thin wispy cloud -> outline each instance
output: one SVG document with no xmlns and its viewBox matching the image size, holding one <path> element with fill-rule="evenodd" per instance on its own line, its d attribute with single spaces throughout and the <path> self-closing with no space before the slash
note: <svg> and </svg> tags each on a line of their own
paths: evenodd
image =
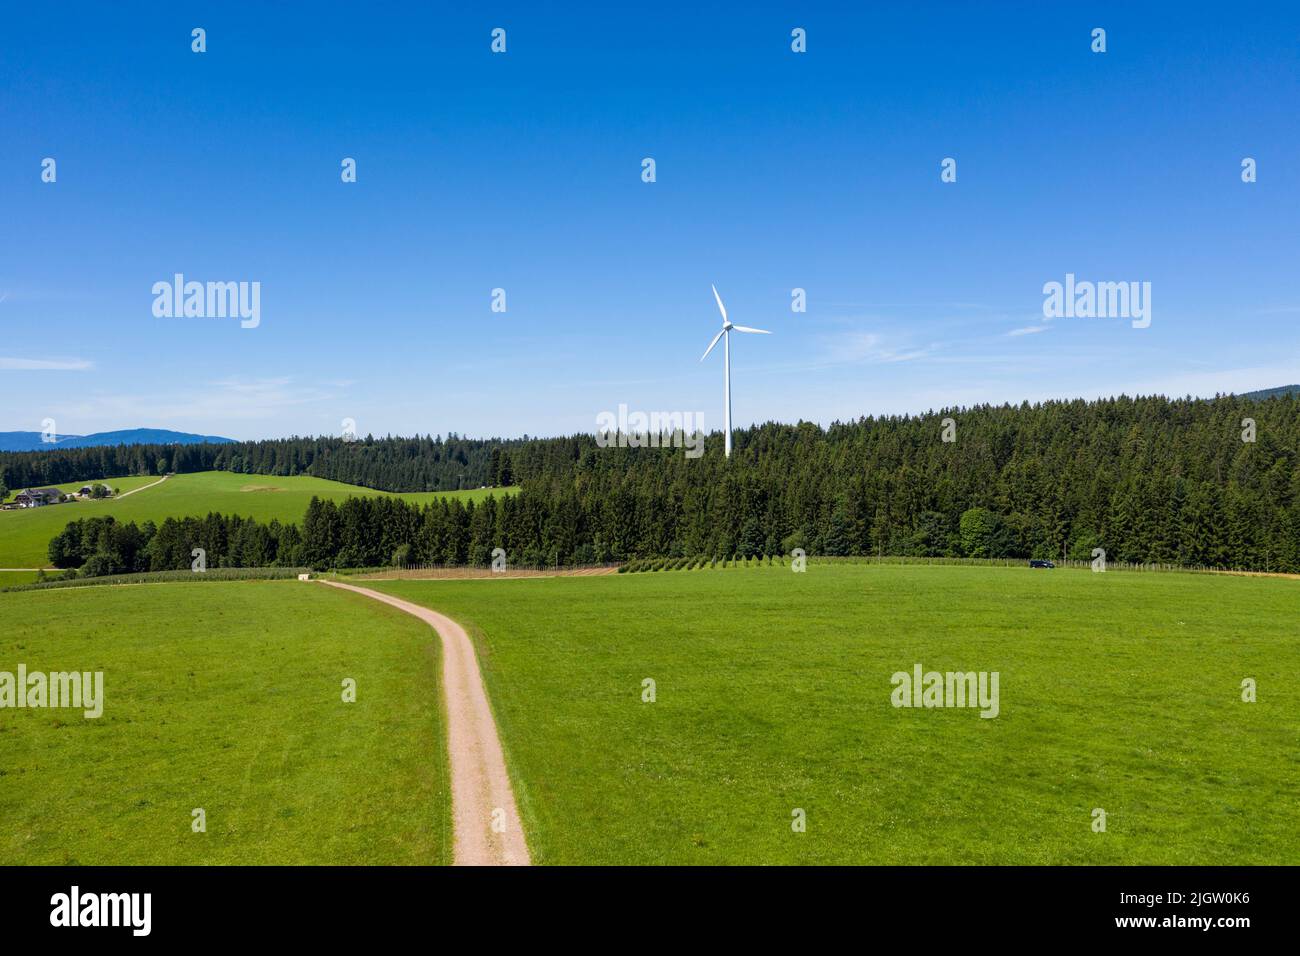
<svg viewBox="0 0 1300 956">
<path fill-rule="evenodd" d="M 822 302 L 818 301 L 819 308 L 834 308 L 861 311 L 890 310 L 915 310 L 933 313 L 951 310 L 971 310 L 989 312 L 1006 311 L 1003 307 L 982 303 L 963 301 L 935 302 L 856 302 L 834 301 Z"/>
<path fill-rule="evenodd" d="M 214 423 L 224 430 L 232 422 L 272 422 L 296 410 L 326 407 L 340 400 L 340 394 L 335 390 L 311 384 L 301 384 L 288 377 L 264 378 L 231 377 L 202 384 L 182 392 L 104 395 L 90 396 L 57 409 L 59 421 L 87 423 L 79 426 L 84 431 L 137 426 L 141 423 L 167 422 L 168 427 L 207 428 Z"/>
<path fill-rule="evenodd" d="M 1050 326 L 1043 324 L 1044 325 L 1030 326 L 1014 329 L 1006 334 L 1011 337 L 1016 337 L 1044 332 L 1049 330 Z"/>
<path fill-rule="evenodd" d="M 889 343 L 878 333 L 859 332 L 840 335 L 825 339 L 825 357 L 828 364 L 888 364 L 913 361 L 930 356 L 939 348 L 938 343 L 920 347 L 909 347 Z"/>
<path fill-rule="evenodd" d="M 93 368 L 93 363 L 80 359 L 61 360 L 51 359 L 29 359 L 0 356 L 0 371 L 81 371 Z"/>
<path fill-rule="evenodd" d="M 804 372 L 863 365 L 891 365 L 929 360 L 951 347 L 951 343 L 935 342 L 919 345 L 907 340 L 908 336 L 858 330 L 848 330 L 830 335 L 819 335 L 815 340 L 816 350 L 808 361 L 781 362 L 773 364 L 757 364 L 751 371 L 762 373 L 779 372 Z"/>
</svg>

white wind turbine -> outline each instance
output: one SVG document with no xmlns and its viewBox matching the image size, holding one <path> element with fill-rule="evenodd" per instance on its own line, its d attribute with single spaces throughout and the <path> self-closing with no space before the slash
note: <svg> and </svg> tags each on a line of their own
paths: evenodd
<svg viewBox="0 0 1300 956">
<path fill-rule="evenodd" d="M 702 362 L 712 350 L 720 339 L 724 339 L 724 402 L 725 456 L 730 457 L 732 444 L 731 425 L 731 406 L 729 333 L 733 330 L 738 332 L 760 334 L 772 334 L 768 331 L 734 324 L 728 320 L 725 308 L 715 286 L 711 286 L 721 314 L 723 323 L 722 328 L 713 339 L 700 360 Z"/>
</svg>

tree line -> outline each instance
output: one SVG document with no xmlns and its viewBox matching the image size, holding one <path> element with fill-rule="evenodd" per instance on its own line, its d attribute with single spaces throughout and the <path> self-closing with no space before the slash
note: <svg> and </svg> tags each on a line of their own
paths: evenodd
<svg viewBox="0 0 1300 956">
<path fill-rule="evenodd" d="M 445 437 L 389 438 L 294 438 L 235 443 L 145 444 L 57 449 L 34 452 L 0 452 L 0 484 L 12 489 L 133 475 L 156 475 L 217 470 L 263 475 L 308 475 L 380 490 L 423 491 L 463 490 L 488 486 L 508 486 L 514 482 L 509 450 L 531 440 L 470 439 L 452 435 Z"/>
<path fill-rule="evenodd" d="M 80 576 L 95 577 L 107 575 L 193 569 L 196 547 L 204 551 L 203 565 L 213 568 L 269 567 L 297 567 L 296 557 L 301 554 L 301 535 L 297 526 L 273 520 L 265 524 L 254 519 L 210 513 L 206 517 L 166 518 L 160 525 L 148 520 L 142 524 L 117 522 L 112 516 L 100 516 L 72 521 L 50 541 L 48 552 L 53 567 L 76 570 Z"/>
<path fill-rule="evenodd" d="M 1087 559 L 1100 547 L 1111 560 L 1273 571 L 1300 571 L 1300 396 L 1286 395 L 1260 400 L 1221 396 L 1213 400 L 1130 398 L 948 409 L 917 416 L 891 416 L 830 425 L 768 423 L 735 432 L 733 457 L 723 458 L 720 433 L 707 437 L 704 456 L 689 460 L 679 448 L 597 446 L 594 435 L 521 441 L 484 449 L 485 468 L 506 466 L 519 491 L 473 504 L 445 500 L 421 508 L 395 499 L 351 499 L 340 505 L 315 500 L 303 518 L 299 553 L 289 562 L 320 567 L 401 563 L 486 564 L 494 547 L 503 547 L 514 564 L 581 564 L 651 557 L 745 557 L 788 553 L 802 547 L 808 554 L 1055 558 Z M 384 439 L 345 450 L 366 460 L 414 463 L 422 439 L 400 452 L 400 440 Z"/>
</svg>

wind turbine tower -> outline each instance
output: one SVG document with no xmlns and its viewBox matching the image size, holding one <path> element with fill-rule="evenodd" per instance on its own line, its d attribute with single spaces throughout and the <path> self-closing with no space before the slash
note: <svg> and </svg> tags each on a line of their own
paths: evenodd
<svg viewBox="0 0 1300 956">
<path fill-rule="evenodd" d="M 700 361 L 702 362 L 717 344 L 720 338 L 724 340 L 724 418 L 725 456 L 730 457 L 732 446 L 730 364 L 730 335 L 731 331 L 756 334 L 772 334 L 766 330 L 737 325 L 729 321 L 726 310 L 715 286 L 711 286 L 722 317 L 722 328 L 712 340 Z"/>
</svg>

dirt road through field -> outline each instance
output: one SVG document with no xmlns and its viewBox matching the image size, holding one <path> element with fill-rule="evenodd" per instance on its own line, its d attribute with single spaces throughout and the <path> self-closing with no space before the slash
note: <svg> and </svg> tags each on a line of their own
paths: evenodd
<svg viewBox="0 0 1300 956">
<path fill-rule="evenodd" d="M 136 488 L 116 496 L 115 500 L 119 500 L 142 491 L 156 486 L 166 481 L 169 476 L 165 475 L 156 481 Z"/>
<path fill-rule="evenodd" d="M 447 707 L 448 742 L 450 757 L 454 835 L 453 861 L 457 865 L 527 865 L 531 863 L 492 712 L 487 699 L 472 642 L 458 623 L 432 610 L 377 591 L 333 581 L 321 581 L 329 586 L 352 591 L 396 607 L 428 623 L 440 636 L 443 649 L 443 678 Z"/>
</svg>

